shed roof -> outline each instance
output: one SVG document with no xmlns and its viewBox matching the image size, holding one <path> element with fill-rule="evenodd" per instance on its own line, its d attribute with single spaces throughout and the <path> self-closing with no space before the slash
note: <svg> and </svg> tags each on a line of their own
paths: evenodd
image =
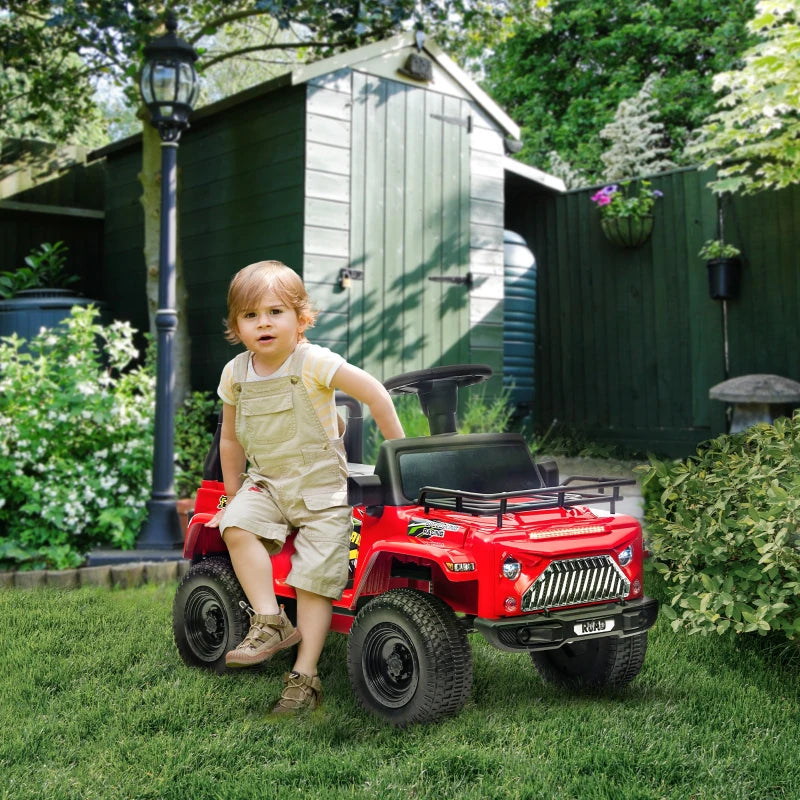
<svg viewBox="0 0 800 800">
<path fill-rule="evenodd" d="M 417 81 L 397 71 L 395 64 L 400 64 L 409 52 L 418 50 L 414 32 L 409 32 L 312 63 L 299 65 L 281 75 L 226 98 L 198 109 L 192 115 L 192 122 L 199 121 L 237 105 L 268 94 L 281 88 L 303 84 L 342 69 L 374 69 L 376 65 L 382 66 L 393 79 L 420 86 L 426 86 L 424 82 Z M 520 138 L 520 129 L 502 109 L 431 39 L 425 39 L 421 51 L 441 69 L 429 88 L 448 92 L 448 87 L 456 87 L 476 103 L 479 107 L 506 135 L 516 139 Z M 89 155 L 90 159 L 101 158 L 111 153 L 135 145 L 140 139 L 142 134 L 135 134 L 93 151 Z"/>
<path fill-rule="evenodd" d="M 519 177 L 525 181 L 529 181 L 555 191 L 564 193 L 567 189 L 563 180 L 536 168 L 517 161 L 509 157 L 505 157 L 503 161 L 503 166 L 505 171 Z"/>
</svg>

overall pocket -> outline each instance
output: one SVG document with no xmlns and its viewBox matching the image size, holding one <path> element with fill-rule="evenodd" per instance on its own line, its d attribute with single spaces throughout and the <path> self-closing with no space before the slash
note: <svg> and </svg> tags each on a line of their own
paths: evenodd
<svg viewBox="0 0 800 800">
<path fill-rule="evenodd" d="M 262 445 L 285 442 L 294 437 L 296 430 L 296 416 L 294 412 L 292 394 L 290 390 L 284 392 L 257 397 L 241 398 L 237 420 L 241 425 L 242 431 L 251 448 L 257 449 Z"/>
</svg>

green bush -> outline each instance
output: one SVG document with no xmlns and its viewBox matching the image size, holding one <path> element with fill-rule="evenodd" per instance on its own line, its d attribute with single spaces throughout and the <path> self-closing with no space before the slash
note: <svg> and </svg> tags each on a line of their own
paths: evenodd
<svg viewBox="0 0 800 800">
<path fill-rule="evenodd" d="M 0 474 L 4 475 L 0 495 L 0 565 L 61 568 L 79 565 L 87 551 L 99 545 L 131 548 L 145 516 L 151 481 L 153 434 L 154 379 L 147 368 L 129 368 L 138 354 L 133 344 L 133 330 L 127 323 L 97 324 L 98 312 L 93 308 L 73 308 L 71 316 L 52 329 L 45 329 L 27 342 L 14 335 L 0 340 Z"/>
<path fill-rule="evenodd" d="M 458 433 L 499 433 L 508 430 L 514 409 L 509 402 L 509 392 L 505 390 L 498 396 L 487 399 L 484 391 L 474 391 L 470 393 L 462 414 L 458 415 Z M 430 436 L 430 425 L 422 412 L 419 397 L 415 394 L 399 394 L 392 398 L 405 434 L 407 438 Z M 382 438 L 370 419 L 365 438 L 365 463 L 375 463 Z"/>
<path fill-rule="evenodd" d="M 499 433 L 507 431 L 514 411 L 513 406 L 509 403 L 510 390 L 505 389 L 498 395 L 487 399 L 483 389 L 469 393 L 464 412 L 459 420 L 458 425 L 459 432 L 463 434 L 474 433 Z"/>
<path fill-rule="evenodd" d="M 217 426 L 219 407 L 219 401 L 214 393 L 194 391 L 177 410 L 175 420 L 175 490 L 177 497 L 192 497 L 201 483 L 203 466 Z"/>
<path fill-rule="evenodd" d="M 741 433 L 719 437 L 699 447 L 696 455 L 684 461 L 669 463 L 652 459 L 643 480 L 646 502 L 646 526 L 654 566 L 664 577 L 671 602 L 662 608 L 675 630 L 683 628 L 690 633 L 757 633 L 780 632 L 792 641 L 800 641 L 800 476 L 800 414 L 792 419 L 779 419 L 772 425 L 760 424 Z"/>
</svg>

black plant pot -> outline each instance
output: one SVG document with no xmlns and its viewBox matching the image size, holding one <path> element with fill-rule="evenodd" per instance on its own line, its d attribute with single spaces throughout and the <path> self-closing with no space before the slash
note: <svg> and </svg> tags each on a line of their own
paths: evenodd
<svg viewBox="0 0 800 800">
<path fill-rule="evenodd" d="M 717 300 L 726 300 L 736 298 L 739 292 L 741 273 L 741 260 L 737 257 L 731 258 L 720 258 L 707 261 L 710 298 Z"/>
</svg>

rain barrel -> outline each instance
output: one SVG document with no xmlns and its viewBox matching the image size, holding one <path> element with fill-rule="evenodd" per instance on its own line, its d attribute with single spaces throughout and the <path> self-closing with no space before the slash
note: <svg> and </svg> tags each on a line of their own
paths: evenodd
<svg viewBox="0 0 800 800">
<path fill-rule="evenodd" d="M 533 406 L 536 323 L 536 291 L 537 271 L 535 258 L 521 235 L 507 229 L 504 233 L 504 294 L 503 339 L 503 384 L 510 392 L 510 401 L 518 407 L 518 414 L 524 415 L 530 412 Z"/>
<path fill-rule="evenodd" d="M 29 289 L 18 292 L 12 299 L 0 300 L 0 336 L 8 336 L 15 333 L 22 338 L 29 339 L 37 335 L 42 327 L 54 327 L 64 319 L 70 316 L 71 308 L 76 305 L 83 306 L 93 304 L 101 309 L 104 304 L 81 296 L 64 289 Z"/>
</svg>

